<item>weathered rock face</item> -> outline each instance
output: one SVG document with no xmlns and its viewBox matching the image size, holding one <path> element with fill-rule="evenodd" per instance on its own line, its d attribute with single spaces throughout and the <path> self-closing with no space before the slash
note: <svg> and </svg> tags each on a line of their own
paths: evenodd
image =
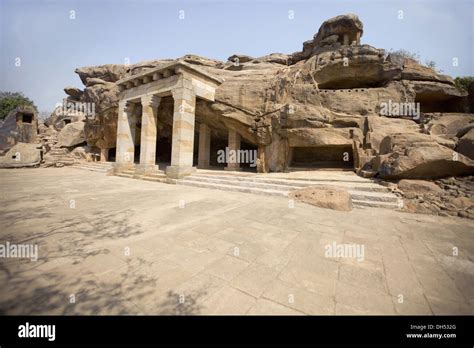
<svg viewBox="0 0 474 348">
<path fill-rule="evenodd" d="M 242 54 L 234 54 L 224 62 L 188 54 L 178 59 L 197 66 L 203 71 L 224 81 L 216 90 L 215 102 L 198 100 L 196 106 L 196 122 L 204 122 L 210 126 L 214 135 L 225 142 L 228 129 L 236 130 L 244 141 L 262 150 L 259 169 L 269 171 L 283 171 L 292 165 L 294 149 L 303 149 L 303 153 L 310 153 L 312 149 L 337 147 L 352 148 L 355 168 L 386 178 L 436 177 L 446 175 L 463 175 L 471 172 L 472 143 L 468 134 L 474 115 L 464 113 L 469 110 L 468 94 L 454 86 L 452 79 L 414 61 L 386 54 L 384 50 L 359 43 L 363 33 L 363 25 L 356 15 L 337 16 L 324 22 L 313 39 L 305 42 L 302 51 L 290 55 L 278 53 L 256 58 Z M 76 70 L 86 87 L 82 94 L 68 89 L 69 95 L 81 102 L 95 104 L 96 118 L 87 118 L 84 130 L 87 145 L 94 148 L 114 148 L 116 143 L 117 110 L 120 91 L 115 82 L 121 78 L 137 74 L 174 60 L 158 60 L 129 65 L 108 65 L 81 68 Z M 168 134 L 172 122 L 173 102 L 164 98 L 159 110 L 159 130 Z M 419 103 L 419 114 L 398 113 L 383 114 L 384 105 L 413 104 Z M 396 138 L 397 143 L 386 148 L 382 144 L 385 138 L 388 145 Z M 407 134 L 405 139 L 396 134 Z"/>
</svg>

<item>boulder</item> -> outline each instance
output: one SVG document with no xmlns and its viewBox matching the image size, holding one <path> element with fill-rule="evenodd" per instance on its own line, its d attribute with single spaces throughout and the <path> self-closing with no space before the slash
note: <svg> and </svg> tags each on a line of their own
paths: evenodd
<svg viewBox="0 0 474 348">
<path fill-rule="evenodd" d="M 36 144 L 24 143 L 19 142 L 10 149 L 4 156 L 0 156 L 0 168 L 12 168 L 29 167 L 38 166 L 41 161 L 41 145 Z"/>
<path fill-rule="evenodd" d="M 118 96 L 120 92 L 118 87 L 115 83 L 105 82 L 104 83 L 87 86 L 84 91 L 84 95 L 83 99 L 85 102 L 94 103 L 95 107 L 95 112 L 100 115 L 105 111 L 109 109 L 118 107 Z"/>
<path fill-rule="evenodd" d="M 328 187 L 308 187 L 298 190 L 294 191 L 290 193 L 290 197 L 294 198 L 299 201 L 313 205 L 318 207 L 336 210 L 344 211 L 348 211 L 352 210 L 352 202 L 350 194 L 346 191 L 340 189 Z"/>
<path fill-rule="evenodd" d="M 385 137 L 382 142 L 380 154 L 375 157 L 374 166 L 378 173 L 379 177 L 386 179 L 432 179 L 450 176 L 472 175 L 474 172 L 474 162 L 465 156 L 435 142 L 430 140 L 429 136 L 409 134 L 398 134 Z"/>
<path fill-rule="evenodd" d="M 85 142 L 84 130 L 85 122 L 74 122 L 66 125 L 59 133 L 58 138 L 58 142 L 60 147 L 69 147 L 77 145 Z"/>
<path fill-rule="evenodd" d="M 347 14 L 334 17 L 322 23 L 321 27 L 319 28 L 318 33 L 314 35 L 314 45 L 317 46 L 324 40 L 332 36 L 337 36 L 342 38 L 343 35 L 348 35 L 349 39 L 349 44 L 356 40 L 357 35 L 362 36 L 363 32 L 363 23 L 359 19 L 357 15 L 353 14 Z"/>
</svg>

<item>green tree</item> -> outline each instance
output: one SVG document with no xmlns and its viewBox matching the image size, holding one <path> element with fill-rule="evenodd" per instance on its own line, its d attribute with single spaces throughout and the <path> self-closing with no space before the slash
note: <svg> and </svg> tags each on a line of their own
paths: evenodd
<svg viewBox="0 0 474 348">
<path fill-rule="evenodd" d="M 0 119 L 4 119 L 11 111 L 20 106 L 32 106 L 37 112 L 37 108 L 32 100 L 25 96 L 20 92 L 4 92 L 0 91 Z"/>
<path fill-rule="evenodd" d="M 474 83 L 474 77 L 470 76 L 467 76 L 463 77 L 456 77 L 454 80 L 456 86 L 461 89 L 466 90 L 467 90 L 469 85 L 472 83 Z"/>
</svg>

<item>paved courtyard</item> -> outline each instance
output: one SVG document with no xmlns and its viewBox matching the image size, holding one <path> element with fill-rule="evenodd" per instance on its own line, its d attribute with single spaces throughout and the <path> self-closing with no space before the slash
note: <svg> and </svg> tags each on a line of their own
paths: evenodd
<svg viewBox="0 0 474 348">
<path fill-rule="evenodd" d="M 371 208 L 342 212 L 322 209 L 296 202 L 293 208 L 287 198 L 262 196 L 140 181 L 69 168 L 52 169 L 0 170 L 1 199 L 0 220 L 0 244 L 38 244 L 38 259 L 0 258 L 0 314 L 322 314 L 474 314 L 474 222 L 459 218 L 438 217 Z M 364 246 L 363 261 L 353 257 L 326 257 L 326 245 Z"/>
</svg>

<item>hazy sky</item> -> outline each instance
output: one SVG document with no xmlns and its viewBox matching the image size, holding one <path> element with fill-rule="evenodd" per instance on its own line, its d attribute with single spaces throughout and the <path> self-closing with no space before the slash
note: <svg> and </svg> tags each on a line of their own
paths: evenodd
<svg viewBox="0 0 474 348">
<path fill-rule="evenodd" d="M 74 69 L 78 67 L 111 63 L 123 64 L 128 57 L 131 64 L 144 60 L 176 58 L 189 53 L 223 60 L 235 53 L 246 54 L 257 57 L 275 52 L 290 53 L 301 50 L 303 42 L 312 38 L 323 21 L 337 15 L 349 13 L 356 13 L 365 25 L 362 43 L 389 50 L 405 49 L 420 54 L 422 61 L 433 60 L 444 73 L 454 76 L 474 75 L 474 26 L 473 22 L 474 0 L 390 1 L 377 0 L 327 1 L 273 1 L 243 0 L 233 1 L 213 0 L 172 1 L 154 0 L 0 0 L 0 91 L 21 91 L 34 100 L 40 111 L 51 111 L 65 96 L 63 88 L 69 85 L 84 88 Z M 453 56 L 458 59 L 459 66 L 453 67 Z M 291 20 L 290 10 L 295 15 Z"/>
</svg>

